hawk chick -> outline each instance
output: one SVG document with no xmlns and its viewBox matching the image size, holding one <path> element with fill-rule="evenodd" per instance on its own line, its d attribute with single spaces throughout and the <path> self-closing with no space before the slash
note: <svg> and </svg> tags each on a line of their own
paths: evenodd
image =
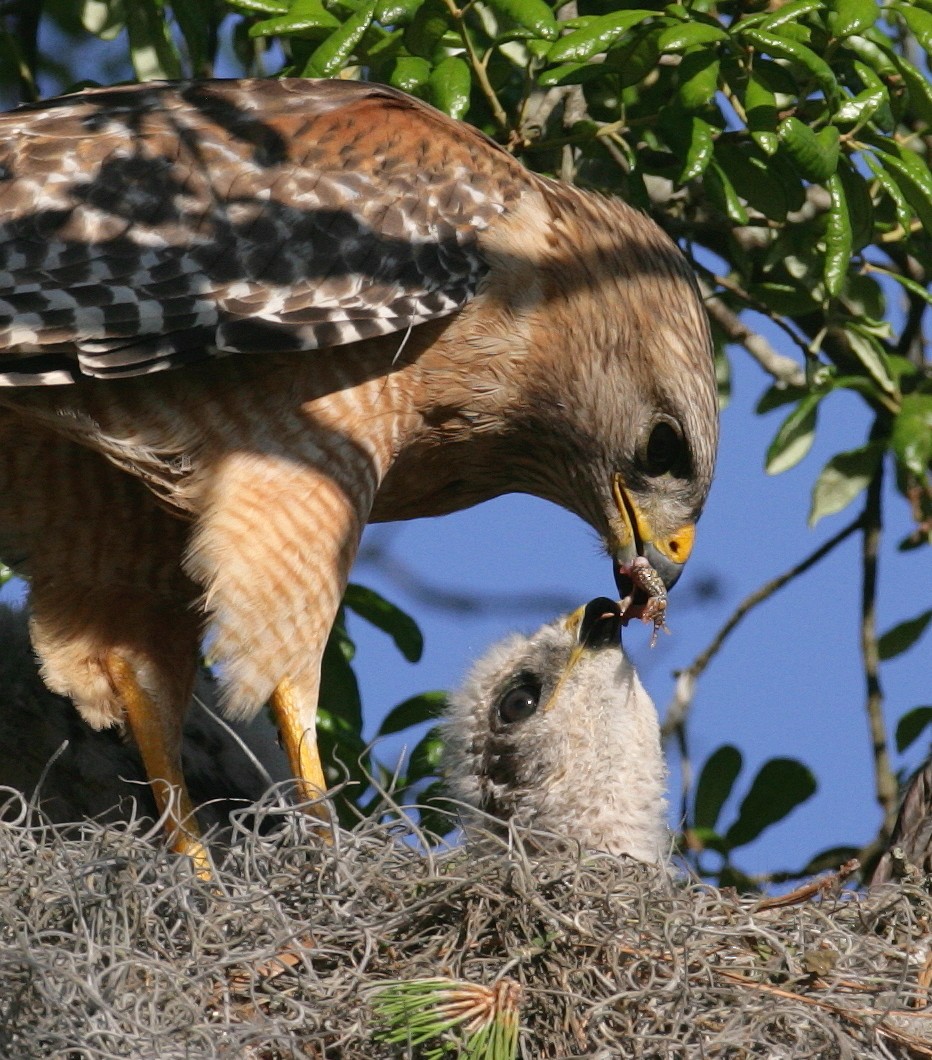
<svg viewBox="0 0 932 1060">
<path fill-rule="evenodd" d="M 630 855 L 647 862 L 659 862 L 671 847 L 665 820 L 666 771 L 656 710 L 620 644 L 618 604 L 603 598 L 527 637 L 517 635 L 493 647 L 472 671 L 461 690 L 452 697 L 443 724 L 446 750 L 443 771 L 452 796 L 476 809 L 485 824 L 490 817 L 577 840 L 583 847 Z"/>
</svg>

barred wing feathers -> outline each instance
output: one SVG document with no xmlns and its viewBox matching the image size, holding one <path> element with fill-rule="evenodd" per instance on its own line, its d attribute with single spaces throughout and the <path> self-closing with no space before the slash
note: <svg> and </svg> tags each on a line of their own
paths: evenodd
<svg viewBox="0 0 932 1060">
<path fill-rule="evenodd" d="M 486 269 L 477 247 L 478 238 L 533 180 L 504 150 L 479 133 L 390 88 L 351 82 L 295 80 L 143 85 L 90 91 L 0 115 L 0 385 L 58 384 L 79 378 L 139 375 L 213 355 L 312 350 L 395 332 L 456 311 L 476 292 Z"/>
</svg>

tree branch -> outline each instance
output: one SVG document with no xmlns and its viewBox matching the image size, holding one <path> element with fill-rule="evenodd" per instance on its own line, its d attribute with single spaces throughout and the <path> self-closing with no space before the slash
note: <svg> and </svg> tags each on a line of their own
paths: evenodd
<svg viewBox="0 0 932 1060">
<path fill-rule="evenodd" d="M 722 626 L 706 649 L 685 669 L 674 673 L 677 682 L 672 700 L 668 706 L 662 728 L 662 736 L 665 741 L 677 733 L 683 727 L 694 696 L 696 681 L 722 646 L 726 638 L 750 611 L 773 595 L 790 581 L 800 576 L 820 561 L 840 544 L 864 525 L 865 517 L 863 513 L 794 566 L 766 583 L 746 597 Z"/>
<path fill-rule="evenodd" d="M 863 518 L 862 557 L 862 597 L 860 639 L 866 687 L 866 712 L 873 753 L 876 796 L 884 815 L 882 829 L 884 835 L 889 835 L 895 822 L 898 798 L 897 781 L 891 769 L 883 707 L 883 695 L 879 677 L 880 658 L 876 630 L 876 594 L 878 574 L 878 556 L 882 530 L 882 490 L 883 468 L 881 464 L 868 486 Z"/>
</svg>

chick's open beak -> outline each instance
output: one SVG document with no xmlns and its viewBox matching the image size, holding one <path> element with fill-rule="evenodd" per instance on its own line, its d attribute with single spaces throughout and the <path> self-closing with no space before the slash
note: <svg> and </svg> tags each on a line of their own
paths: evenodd
<svg viewBox="0 0 932 1060">
<path fill-rule="evenodd" d="M 622 624 L 622 614 L 618 602 L 605 597 L 599 597 L 568 615 L 564 621 L 565 627 L 576 636 L 576 643 L 571 650 L 569 657 L 547 702 L 539 709 L 545 711 L 556 701 L 557 694 L 574 668 L 586 653 L 613 646 L 620 647 L 620 632 Z"/>
<path fill-rule="evenodd" d="M 655 537 L 650 525 L 625 488 L 620 476 L 616 475 L 613 481 L 613 493 L 622 524 L 622 531 L 615 553 L 615 581 L 622 598 L 631 592 L 632 582 L 626 571 L 637 555 L 644 556 L 661 577 L 667 589 L 671 588 L 678 579 L 692 550 L 695 534 L 695 525 L 691 523 L 684 524 L 671 535 L 660 538 Z"/>
</svg>

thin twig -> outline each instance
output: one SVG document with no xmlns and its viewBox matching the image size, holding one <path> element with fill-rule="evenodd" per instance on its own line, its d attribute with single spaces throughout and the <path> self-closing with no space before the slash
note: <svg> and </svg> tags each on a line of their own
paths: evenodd
<svg viewBox="0 0 932 1060">
<path fill-rule="evenodd" d="M 864 515 L 862 514 L 794 566 L 766 583 L 750 594 L 740 603 L 704 651 L 700 653 L 688 668 L 674 672 L 677 682 L 673 697 L 667 709 L 661 735 L 666 740 L 683 726 L 693 698 L 696 681 L 719 650 L 727 637 L 750 611 L 773 595 L 790 581 L 800 576 L 820 561 L 864 524 Z"/>
<path fill-rule="evenodd" d="M 724 333 L 729 342 L 741 345 L 749 354 L 779 385 L 799 387 L 805 386 L 806 380 L 804 369 L 793 359 L 780 353 L 761 335 L 746 324 L 719 298 L 715 297 L 710 286 L 704 282 L 700 284 L 708 314 Z"/>
<path fill-rule="evenodd" d="M 876 630 L 876 598 L 878 571 L 878 557 L 882 528 L 882 489 L 883 467 L 881 463 L 868 486 L 863 519 L 862 558 L 862 598 L 860 638 L 866 688 L 866 711 L 873 752 L 876 795 L 884 815 L 883 830 L 886 835 L 892 830 L 896 817 L 898 794 L 896 779 L 891 769 L 883 707 L 883 695 L 879 677 L 880 656 Z"/>
</svg>

